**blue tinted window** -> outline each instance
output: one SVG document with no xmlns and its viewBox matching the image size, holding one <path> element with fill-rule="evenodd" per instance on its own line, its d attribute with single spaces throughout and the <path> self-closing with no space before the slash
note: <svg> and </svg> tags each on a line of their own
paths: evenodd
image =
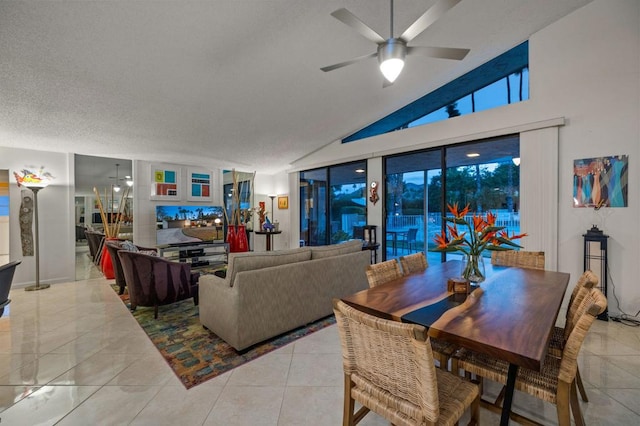
<svg viewBox="0 0 640 426">
<path fill-rule="evenodd" d="M 345 143 L 410 127 L 414 127 L 454 117 L 497 107 L 529 99 L 528 42 L 524 42 L 520 45 L 411 103 L 389 115 L 379 120 L 342 140 Z"/>
</svg>

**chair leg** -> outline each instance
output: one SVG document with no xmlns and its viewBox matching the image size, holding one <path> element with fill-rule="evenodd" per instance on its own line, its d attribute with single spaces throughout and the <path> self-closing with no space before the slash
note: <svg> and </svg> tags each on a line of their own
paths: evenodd
<svg viewBox="0 0 640 426">
<path fill-rule="evenodd" d="M 480 423 L 480 392 L 476 398 L 475 398 L 471 404 L 470 409 L 470 420 L 469 425 L 479 425 Z"/>
<path fill-rule="evenodd" d="M 351 380 L 350 375 L 344 373 L 344 396 L 343 419 L 343 426 L 353 426 L 354 422 L 353 415 L 355 402 L 351 396 L 351 391 L 353 384 Z"/>
<path fill-rule="evenodd" d="M 578 389 L 579 392 L 581 397 L 584 402 L 589 402 L 586 390 L 583 383 L 581 379 L 579 367 L 578 367 L 576 371 L 576 378 L 575 378 Z"/>
<path fill-rule="evenodd" d="M 556 406 L 559 426 L 570 426 L 571 422 L 570 408 L 571 402 L 571 385 L 568 383 L 560 381 L 558 384 Z"/>
<path fill-rule="evenodd" d="M 571 391 L 570 398 L 571 408 L 576 426 L 584 426 L 585 424 L 578 399 L 576 388 L 576 381 L 574 380 L 571 385 Z"/>
<path fill-rule="evenodd" d="M 157 319 L 158 317 L 158 305 L 155 305 L 154 308 L 154 319 Z"/>
<path fill-rule="evenodd" d="M 123 285 L 124 286 L 120 286 L 119 289 L 119 293 L 117 294 L 122 295 L 124 294 L 125 286 Z"/>
</svg>

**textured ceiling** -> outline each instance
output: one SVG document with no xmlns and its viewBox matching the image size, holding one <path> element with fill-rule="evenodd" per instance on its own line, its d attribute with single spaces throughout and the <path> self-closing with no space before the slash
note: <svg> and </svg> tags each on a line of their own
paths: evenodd
<svg viewBox="0 0 640 426">
<path fill-rule="evenodd" d="M 526 40 L 533 33 L 585 4 L 590 0 L 464 0 L 409 44 L 471 48 L 471 53 L 461 62 L 411 56 L 395 85 L 384 89 L 375 58 L 324 74 L 319 68 L 376 51 L 374 45 L 329 14 L 344 6 L 385 37 L 389 30 L 389 2 L 385 0 L 273 0 L 145 1 L 0 1 L 0 146 L 19 147 L 130 159 L 140 159 L 273 173 L 283 170 L 293 161 L 368 124 Z M 430 7 L 435 0 L 396 0 L 395 27 L 398 34 Z"/>
</svg>

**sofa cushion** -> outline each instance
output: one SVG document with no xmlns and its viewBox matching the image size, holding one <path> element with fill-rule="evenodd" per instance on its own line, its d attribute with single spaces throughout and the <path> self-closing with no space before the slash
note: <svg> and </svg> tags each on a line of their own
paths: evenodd
<svg viewBox="0 0 640 426">
<path fill-rule="evenodd" d="M 363 243 L 362 240 L 352 240 L 341 243 L 331 245 L 319 246 L 311 246 L 311 259 L 318 259 L 351 253 L 361 251 Z"/>
<path fill-rule="evenodd" d="M 233 253 L 229 255 L 227 274 L 231 288 L 234 284 L 235 276 L 239 272 L 259 269 L 310 260 L 311 258 L 311 251 L 308 247 L 286 250 L 263 252 Z"/>
</svg>

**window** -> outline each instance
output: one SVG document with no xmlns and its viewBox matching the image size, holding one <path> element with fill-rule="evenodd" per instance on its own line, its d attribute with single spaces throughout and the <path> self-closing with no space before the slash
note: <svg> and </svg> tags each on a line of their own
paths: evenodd
<svg viewBox="0 0 640 426">
<path fill-rule="evenodd" d="M 336 243 L 354 238 L 362 238 L 359 232 L 366 223 L 367 192 L 366 183 L 366 161 L 361 161 L 306 171 L 300 173 L 300 237 L 306 245 L 320 245 Z"/>
<path fill-rule="evenodd" d="M 390 156 L 384 159 L 386 217 L 384 246 L 385 260 L 418 251 L 426 251 L 430 263 L 439 262 L 457 254 L 432 253 L 427 251 L 435 246 L 434 235 L 443 230 L 443 216 L 449 214 L 445 205 L 456 203 L 461 207 L 470 204 L 470 214 L 491 211 L 497 215 L 497 225 L 506 227 L 510 234 L 519 233 L 519 168 L 514 160 L 519 158 L 519 135 L 503 137 Z"/>
<path fill-rule="evenodd" d="M 528 83 L 528 41 L 518 46 L 458 78 L 342 140 L 345 143 L 410 127 L 422 125 L 458 116 L 526 100 L 529 96 Z"/>
</svg>

